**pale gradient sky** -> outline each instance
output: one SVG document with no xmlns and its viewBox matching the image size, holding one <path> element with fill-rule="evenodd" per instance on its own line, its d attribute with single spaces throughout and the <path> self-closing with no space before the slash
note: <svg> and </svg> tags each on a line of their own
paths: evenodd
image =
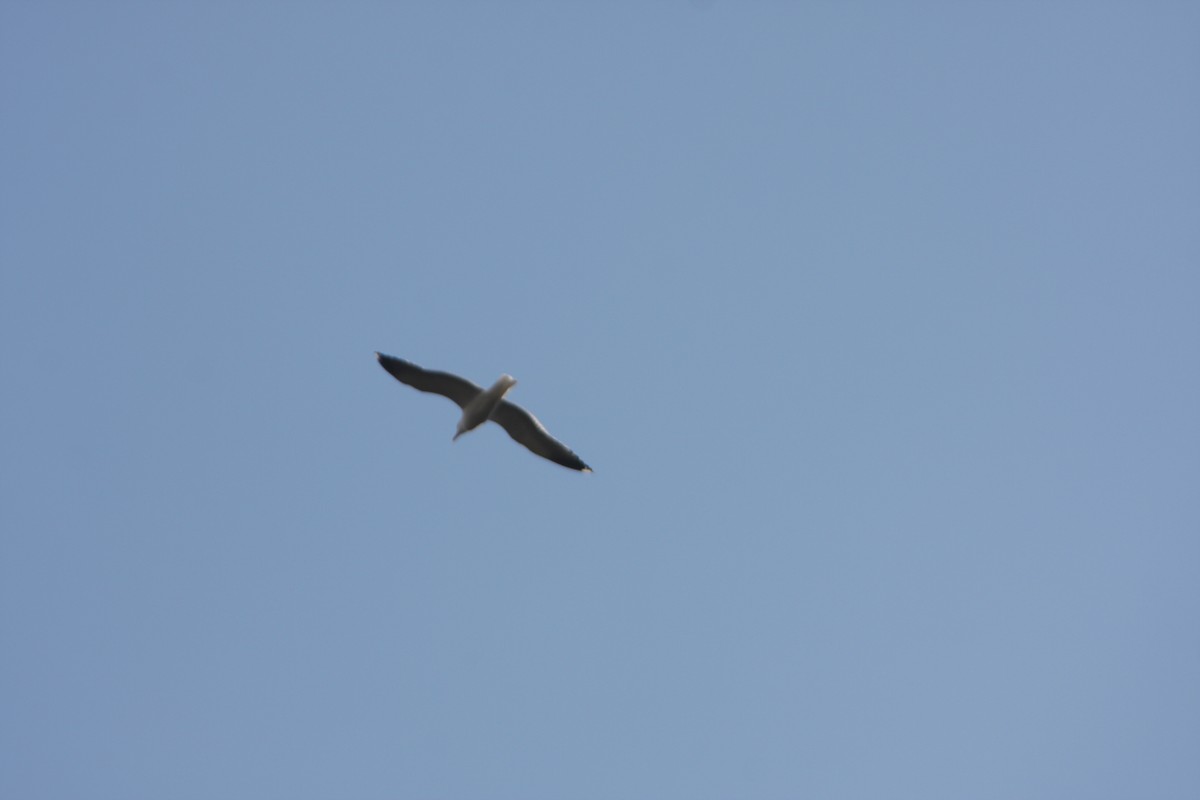
<svg viewBox="0 0 1200 800">
<path fill-rule="evenodd" d="M 1160 799 L 1200 797 L 1200 6 L 1193 3 L 679 3 L 3 3 L 0 18 L 0 796 L 15 798 L 567 798 Z M 374 363 L 376 349 L 488 384 L 505 371 L 521 381 L 512 392 L 597 471 L 583 476 L 535 458 L 491 425 L 450 444 L 458 414 L 450 402 L 399 386 Z"/>
</svg>

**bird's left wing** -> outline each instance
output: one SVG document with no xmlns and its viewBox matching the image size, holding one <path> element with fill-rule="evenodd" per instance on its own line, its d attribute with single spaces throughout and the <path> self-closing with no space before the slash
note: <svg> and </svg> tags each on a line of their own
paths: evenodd
<svg viewBox="0 0 1200 800">
<path fill-rule="evenodd" d="M 492 413 L 490 419 L 503 427 L 513 439 L 538 455 L 568 468 L 585 472 L 592 472 L 591 468 L 566 446 L 552 437 L 535 417 L 528 411 L 510 402 L 502 400 Z"/>
</svg>

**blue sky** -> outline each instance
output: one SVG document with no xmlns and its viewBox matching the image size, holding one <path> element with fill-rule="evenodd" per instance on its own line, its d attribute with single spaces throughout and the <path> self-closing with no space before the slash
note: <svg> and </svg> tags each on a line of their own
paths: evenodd
<svg viewBox="0 0 1200 800">
<path fill-rule="evenodd" d="M 1192 798 L 1200 793 L 1200 122 L 1200 9 L 1189 3 L 513 3 L 4 4 L 0 9 L 0 353 L 4 375 L 0 429 L 0 796 L 28 798 L 730 798 Z M 597 470 L 582 476 L 534 457 L 489 425 L 451 444 L 457 409 L 397 384 L 374 363 L 376 349 L 488 384 L 504 371 L 521 381 L 512 394 Z"/>
</svg>

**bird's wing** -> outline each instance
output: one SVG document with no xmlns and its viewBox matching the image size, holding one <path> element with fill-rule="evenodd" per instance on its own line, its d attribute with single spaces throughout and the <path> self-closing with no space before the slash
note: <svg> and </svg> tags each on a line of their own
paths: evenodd
<svg viewBox="0 0 1200 800">
<path fill-rule="evenodd" d="M 464 407 L 483 390 L 480 387 L 465 379 L 449 373 L 427 370 L 407 361 L 377 352 L 376 356 L 381 366 L 397 380 L 418 390 L 442 395 L 452 400 L 460 407 Z"/>
<path fill-rule="evenodd" d="M 492 413 L 490 419 L 503 427 L 513 439 L 538 455 L 568 468 L 588 472 L 592 471 L 577 455 L 566 446 L 552 437 L 534 416 L 524 409 L 510 402 L 502 400 Z"/>
</svg>

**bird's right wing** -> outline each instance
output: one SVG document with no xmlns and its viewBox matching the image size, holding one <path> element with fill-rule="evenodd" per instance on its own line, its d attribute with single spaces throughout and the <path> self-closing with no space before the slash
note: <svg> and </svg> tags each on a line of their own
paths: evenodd
<svg viewBox="0 0 1200 800">
<path fill-rule="evenodd" d="M 397 380 L 418 390 L 442 395 L 452 400 L 460 407 L 464 407 L 475 397 L 484 390 L 480 387 L 465 379 L 449 373 L 424 369 L 408 361 L 376 352 L 376 356 L 381 366 Z"/>
<path fill-rule="evenodd" d="M 590 473 L 592 469 L 564 444 L 553 438 L 532 414 L 519 406 L 502 399 L 492 413 L 490 419 L 504 428 L 513 439 L 538 455 L 568 468 Z"/>
</svg>

